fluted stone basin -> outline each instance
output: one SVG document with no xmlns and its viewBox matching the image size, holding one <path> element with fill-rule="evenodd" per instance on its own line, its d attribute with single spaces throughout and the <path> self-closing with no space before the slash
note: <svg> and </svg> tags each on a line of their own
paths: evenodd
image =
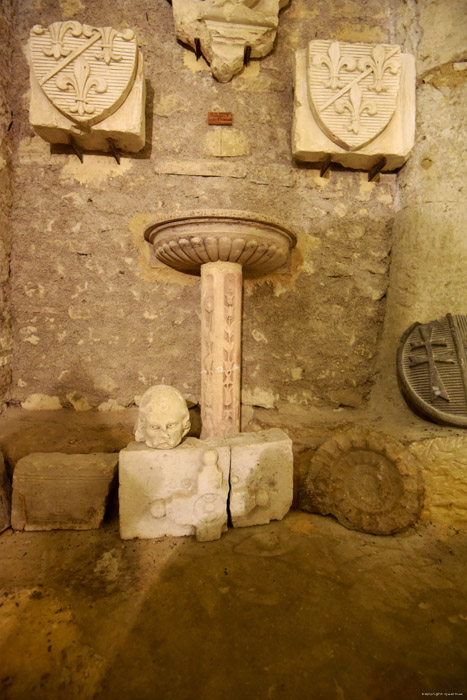
<svg viewBox="0 0 467 700">
<path fill-rule="evenodd" d="M 296 236 L 281 223 L 249 212 L 217 210 L 208 211 L 190 211 L 171 216 L 151 223 L 145 230 L 145 239 L 152 243 L 157 259 L 178 270 L 190 272 L 198 270 L 203 264 L 218 261 L 238 263 L 244 268 L 266 273 L 280 268 L 287 262 L 291 249 L 296 245 Z"/>
<path fill-rule="evenodd" d="M 224 437 L 240 431 L 241 360 L 242 278 L 243 267 L 263 274 L 280 269 L 288 261 L 291 249 L 296 245 L 296 236 L 281 223 L 249 212 L 217 210 L 204 210 L 179 213 L 153 222 L 145 229 L 145 239 L 153 245 L 157 259 L 180 272 L 201 272 L 201 414 L 203 427 L 201 437 Z"/>
</svg>

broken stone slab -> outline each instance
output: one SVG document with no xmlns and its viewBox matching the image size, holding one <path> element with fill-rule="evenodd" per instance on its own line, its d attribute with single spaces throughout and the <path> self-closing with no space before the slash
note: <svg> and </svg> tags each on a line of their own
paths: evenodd
<svg viewBox="0 0 467 700">
<path fill-rule="evenodd" d="M 103 519 L 105 509 L 117 470 L 118 454 L 95 453 L 89 454 L 33 453 L 19 460 L 16 465 L 13 476 L 13 491 L 11 524 L 14 529 L 31 531 L 36 530 L 69 529 L 98 529 Z"/>
<path fill-rule="evenodd" d="M 178 446 L 170 450 L 152 449 L 143 444 L 132 442 L 119 454 L 119 490 L 120 534 L 124 540 L 135 538 L 148 539 L 166 536 L 179 536 L 196 535 L 197 541 L 208 541 L 220 538 L 222 532 L 227 529 L 227 503 L 229 483 L 230 449 L 225 441 L 215 439 L 202 441 L 195 438 L 187 438 Z"/>
<path fill-rule="evenodd" d="M 242 527 L 265 524 L 273 520 L 281 520 L 289 510 L 292 503 L 293 493 L 293 464 L 292 441 L 283 430 L 275 428 L 255 433 L 244 433 L 229 437 L 228 442 L 231 449 L 231 468 L 230 472 L 231 488 L 229 505 L 233 527 Z"/>
<path fill-rule="evenodd" d="M 10 526 L 11 506 L 11 485 L 6 472 L 3 455 L 0 452 L 0 532 L 2 532 Z"/>
<path fill-rule="evenodd" d="M 424 490 L 423 480 L 419 463 L 406 447 L 390 436 L 375 431 L 355 429 L 327 440 L 316 452 L 311 462 L 309 471 L 300 494 L 300 509 L 325 515 L 332 515 L 347 528 L 373 534 L 392 534 L 417 522 L 423 504 Z"/>
<path fill-rule="evenodd" d="M 176 38 L 192 47 L 198 55 L 202 53 L 210 65 L 212 73 L 219 82 L 228 82 L 235 75 L 242 71 L 245 63 L 245 52 L 248 46 L 251 58 L 260 58 L 266 56 L 273 48 L 279 21 L 279 11 L 289 4 L 289 0 L 206 0 L 202 3 L 197 0 L 172 0 Z"/>
</svg>

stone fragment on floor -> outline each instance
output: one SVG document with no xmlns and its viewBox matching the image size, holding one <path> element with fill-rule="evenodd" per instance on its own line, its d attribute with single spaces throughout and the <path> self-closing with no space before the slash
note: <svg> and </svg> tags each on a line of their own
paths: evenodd
<svg viewBox="0 0 467 700">
<path fill-rule="evenodd" d="M 95 453 L 91 454 L 33 453 L 19 460 L 16 465 L 13 477 L 13 489 L 11 523 L 14 529 L 31 531 L 36 530 L 69 529 L 82 530 L 99 528 L 104 516 L 105 510 L 117 470 L 118 454 Z"/>
<path fill-rule="evenodd" d="M 354 429 L 326 441 L 315 453 L 303 488 L 300 495 L 300 509 L 335 517 L 345 527 L 373 534 L 388 535 L 408 527 L 417 521 L 423 504 L 424 488 L 420 464 L 402 443 L 383 433 L 362 429 Z"/>
<path fill-rule="evenodd" d="M 227 503 L 229 479 L 230 449 L 224 440 L 199 440 L 195 438 L 188 438 L 175 448 L 166 450 L 152 449 L 141 443 L 130 443 L 128 447 L 120 452 L 119 487 L 120 532 L 122 539 L 142 538 L 149 539 L 170 535 L 174 536 L 195 535 L 199 541 L 219 539 L 222 532 L 227 529 Z"/>
<path fill-rule="evenodd" d="M 11 504 L 11 485 L 6 473 L 3 456 L 0 452 L 0 533 L 10 526 Z"/>
<path fill-rule="evenodd" d="M 233 527 L 241 527 L 265 524 L 273 520 L 281 520 L 291 507 L 293 495 L 293 464 L 292 441 L 282 429 L 275 428 L 254 433 L 243 433 L 227 438 L 231 448 L 231 459 L 230 478 L 231 482 L 230 505 L 230 512 Z"/>
</svg>

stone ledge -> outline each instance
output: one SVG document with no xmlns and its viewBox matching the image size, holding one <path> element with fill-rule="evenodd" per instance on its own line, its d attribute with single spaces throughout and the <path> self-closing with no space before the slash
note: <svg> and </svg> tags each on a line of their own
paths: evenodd
<svg viewBox="0 0 467 700">
<path fill-rule="evenodd" d="M 247 176 L 247 169 L 245 165 L 231 162 L 227 163 L 223 161 L 204 159 L 195 160 L 162 158 L 155 165 L 154 170 L 158 174 L 185 176 L 216 177 L 225 177 L 243 179 Z"/>
</svg>

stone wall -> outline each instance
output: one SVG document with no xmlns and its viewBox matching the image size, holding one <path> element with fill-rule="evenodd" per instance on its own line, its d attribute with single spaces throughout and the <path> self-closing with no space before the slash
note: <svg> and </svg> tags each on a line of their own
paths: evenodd
<svg viewBox="0 0 467 700">
<path fill-rule="evenodd" d="M 11 197 L 11 172 L 10 168 L 11 140 L 10 134 L 13 115 L 8 94 L 10 80 L 11 52 L 10 35 L 12 19 L 12 11 L 11 2 L 7 0 L 0 5 L 0 411 L 4 406 L 4 398 L 10 382 L 11 346 L 9 294 L 10 219 Z"/>
<path fill-rule="evenodd" d="M 175 41 L 171 6 L 163 0 L 108 1 L 100 0 L 22 0 L 14 19 L 14 199 L 12 277 L 15 353 L 9 403 L 29 408 L 117 409 L 134 405 L 147 387 L 155 383 L 175 384 L 195 404 L 199 399 L 200 279 L 150 264 L 150 249 L 143 239 L 143 228 L 150 219 L 174 210 L 216 208 L 243 209 L 279 218 L 297 232 L 298 242 L 289 273 L 244 281 L 243 394 L 245 424 L 253 419 L 258 406 L 263 424 L 273 414 L 293 426 L 297 411 L 306 423 L 312 411 L 321 416 L 344 406 L 351 412 L 365 403 L 375 379 L 375 365 L 385 308 L 396 177 L 390 173 L 369 184 L 365 173 L 333 169 L 320 179 L 318 169 L 296 164 L 291 158 L 292 78 L 294 51 L 316 36 L 379 42 L 393 40 L 392 3 L 352 0 L 345 3 L 296 0 L 282 12 L 275 51 L 263 60 L 253 60 L 243 74 L 227 84 L 217 84 L 204 62 Z M 148 144 L 136 157 L 123 157 L 119 166 L 110 155 L 85 154 L 83 164 L 66 148 L 53 148 L 35 135 L 28 123 L 29 82 L 26 49 L 30 26 L 70 18 L 96 25 L 129 26 L 135 29 L 146 63 Z M 233 127 L 207 126 L 207 111 L 233 111 Z"/>
<path fill-rule="evenodd" d="M 11 421 L 0 429 L 0 441 L 10 465 L 31 451 L 89 452 L 118 450 L 129 442 L 139 396 L 153 383 L 175 384 L 194 405 L 199 401 L 200 280 L 154 263 L 142 233 L 148 221 L 176 210 L 216 208 L 243 209 L 281 219 L 297 232 L 298 242 L 288 273 L 244 280 L 242 427 L 248 430 L 274 425 L 287 428 L 296 446 L 296 488 L 317 448 L 325 439 L 354 424 L 388 432 L 407 444 L 422 459 L 427 493 L 423 520 L 465 528 L 465 438 L 460 430 L 441 428 L 417 417 L 404 403 L 396 383 L 395 356 L 400 336 L 413 321 L 428 321 L 449 312 L 465 315 L 467 252 L 462 215 L 465 168 L 466 61 L 463 0 L 348 0 L 341 2 L 294 0 L 282 13 L 274 52 L 261 61 L 253 60 L 243 74 L 222 85 L 214 80 L 205 62 L 175 41 L 171 6 L 164 0 L 92 0 L 24 0 L 15 3 L 10 44 L 11 4 L 4 1 L 0 13 L 0 207 L 2 308 L 0 400 L 9 381 L 8 261 L 9 245 L 10 172 L 13 182 L 11 286 L 14 350 L 9 400 Z M 322 179 L 315 167 L 296 164 L 291 157 L 293 52 L 314 38 L 397 43 L 417 57 L 417 126 L 415 151 L 399 175 L 381 175 L 370 184 L 365 174 L 332 167 Z M 29 82 L 26 44 L 31 26 L 66 19 L 135 29 L 146 62 L 148 143 L 142 153 L 116 163 L 110 155 L 85 154 L 83 164 L 66 148 L 52 148 L 33 133 L 28 121 Z M 233 127 L 213 127 L 206 124 L 208 111 L 233 111 Z M 7 100 L 8 66 L 14 67 Z"/>
<path fill-rule="evenodd" d="M 467 240 L 465 232 L 465 184 L 467 180 L 466 150 L 467 146 L 467 65 L 465 3 L 460 0 L 422 0 L 416 3 L 409 0 L 399 3 L 397 42 L 417 56 L 417 118 L 415 147 L 410 159 L 398 177 L 398 191 L 388 299 L 380 359 L 381 380 L 375 387 L 370 405 L 376 414 L 385 416 L 386 428 L 403 439 L 413 441 L 409 449 L 420 459 L 425 483 L 425 503 L 421 520 L 455 531 L 467 529 L 467 472 L 466 468 L 467 440 L 464 429 L 438 428 L 429 422 L 416 417 L 406 405 L 398 389 L 394 368 L 395 356 L 401 335 L 414 322 L 429 322 L 447 314 L 467 314 Z"/>
<path fill-rule="evenodd" d="M 413 419 L 398 390 L 394 368 L 394 360 L 401 335 L 415 321 L 425 323 L 448 314 L 467 314 L 467 239 L 465 233 L 465 184 L 467 177 L 466 151 L 467 101 L 467 60 L 465 20 L 465 3 L 460 0 L 425 0 L 415 3 L 408 0 L 399 4 L 397 40 L 405 49 L 415 54 L 417 69 L 417 115 L 415 148 L 410 159 L 398 176 L 398 194 L 394 226 L 394 241 L 391 259 L 390 284 L 381 359 L 382 380 L 375 390 L 380 411 L 390 411 L 402 427 Z"/>
</svg>

